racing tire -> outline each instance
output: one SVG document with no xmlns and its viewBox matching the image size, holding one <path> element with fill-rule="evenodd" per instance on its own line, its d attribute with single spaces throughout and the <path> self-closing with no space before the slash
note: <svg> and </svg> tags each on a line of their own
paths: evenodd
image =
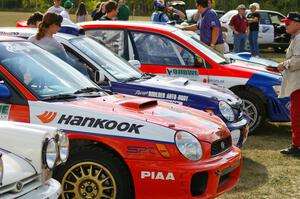
<svg viewBox="0 0 300 199">
<path fill-rule="evenodd" d="M 62 192 L 60 198 L 64 199 L 79 198 L 83 199 L 87 198 L 94 199 L 129 199 L 134 198 L 132 182 L 128 169 L 122 161 L 112 152 L 95 146 L 86 146 L 81 148 L 79 147 L 71 152 L 68 161 L 64 164 L 57 167 L 54 171 L 53 176 L 62 184 Z"/>
<path fill-rule="evenodd" d="M 249 118 L 249 134 L 253 133 L 255 130 L 260 128 L 263 124 L 265 120 L 265 108 L 263 103 L 258 96 L 254 94 L 249 91 L 236 91 L 235 94 L 241 98 L 242 102 L 242 108 L 245 113 Z"/>
</svg>

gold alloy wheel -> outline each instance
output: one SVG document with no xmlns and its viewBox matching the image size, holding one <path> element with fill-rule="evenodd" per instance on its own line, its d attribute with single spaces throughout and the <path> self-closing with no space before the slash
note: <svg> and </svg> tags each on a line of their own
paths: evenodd
<svg viewBox="0 0 300 199">
<path fill-rule="evenodd" d="M 110 171 L 100 164 L 95 162 L 83 162 L 76 164 L 69 169 L 64 175 L 62 181 L 62 199 L 69 199 L 73 198 L 78 199 L 82 198 L 87 199 L 115 199 L 117 190 L 116 183 L 114 178 Z"/>
</svg>

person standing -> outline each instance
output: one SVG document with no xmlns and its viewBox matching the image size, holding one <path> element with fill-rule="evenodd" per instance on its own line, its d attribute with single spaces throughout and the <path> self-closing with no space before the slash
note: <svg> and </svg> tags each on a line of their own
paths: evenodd
<svg viewBox="0 0 300 199">
<path fill-rule="evenodd" d="M 36 12 L 30 16 L 27 21 L 27 25 L 32 28 L 37 28 L 39 24 L 42 20 L 43 18 L 43 14 L 40 12 Z"/>
<path fill-rule="evenodd" d="M 69 15 L 71 8 L 72 10 L 73 4 L 70 0 L 68 0 L 64 2 L 64 10 L 59 14 L 64 18 L 65 18 L 69 20 L 71 20 L 70 15 L 70 13 Z"/>
<path fill-rule="evenodd" d="M 61 0 L 54 0 L 54 5 L 50 7 L 47 11 L 47 12 L 59 14 L 58 15 L 65 9 L 61 6 L 60 7 L 61 3 Z"/>
<path fill-rule="evenodd" d="M 117 18 L 118 10 L 118 3 L 114 1 L 110 0 L 111 1 L 106 2 L 105 7 L 106 14 L 99 19 L 101 20 L 115 20 Z"/>
<path fill-rule="evenodd" d="M 87 21 L 88 12 L 87 12 L 85 4 L 82 2 L 79 4 L 79 6 L 76 12 L 76 20 L 77 24 L 78 22 L 82 22 Z"/>
<path fill-rule="evenodd" d="M 254 56 L 259 56 L 258 36 L 259 34 L 259 24 L 260 16 L 258 12 L 256 12 L 256 8 L 257 9 L 255 4 L 251 4 L 249 7 L 249 8 L 251 12 L 247 17 L 248 22 L 249 26 L 249 34 L 248 38 L 250 46 L 251 55 Z"/>
<path fill-rule="evenodd" d="M 95 20 L 100 20 L 102 16 L 104 16 L 106 12 L 105 11 L 106 2 L 102 2 L 102 4 L 101 2 L 97 10 L 93 16 L 92 18 L 95 22 Z"/>
<path fill-rule="evenodd" d="M 238 10 L 238 14 L 234 15 L 231 19 L 229 23 L 229 25 L 233 32 L 234 38 L 234 47 L 233 51 L 236 53 L 242 52 L 245 51 L 245 47 L 247 35 L 246 36 L 248 29 L 248 24 L 247 19 L 245 16 L 245 12 L 246 8 L 245 5 L 241 4 L 236 9 Z"/>
<path fill-rule="evenodd" d="M 282 85 L 280 95 L 279 97 L 283 97 L 290 96 L 290 104 L 291 102 L 290 111 L 291 118 L 292 138 L 292 145 L 289 147 L 280 151 L 282 154 L 289 155 L 295 155 L 300 156 L 300 13 L 296 12 L 290 12 L 287 16 L 287 18 L 280 20 L 286 24 L 286 32 L 291 34 L 291 41 L 288 49 L 286 55 L 286 60 L 278 65 L 278 70 L 283 73 Z"/>
<path fill-rule="evenodd" d="M 209 46 L 217 51 L 222 54 L 224 54 L 224 40 L 222 35 L 221 24 L 219 20 L 216 12 L 210 7 L 209 8 L 208 0 L 196 0 L 196 6 L 198 10 L 199 13 L 201 13 L 201 23 L 199 23 L 189 26 L 182 28 L 185 30 L 195 31 L 198 29 L 200 33 L 200 40 Z"/>
<path fill-rule="evenodd" d="M 64 48 L 53 36 L 56 32 L 57 33 L 61 26 L 62 20 L 63 22 L 63 17 L 54 13 L 49 12 L 44 15 L 44 16 L 41 23 L 39 25 L 37 34 L 32 36 L 27 39 L 31 41 L 39 46 L 44 49 L 48 51 L 66 61 L 67 56 L 66 52 Z"/>
<path fill-rule="evenodd" d="M 128 21 L 129 19 L 130 14 L 130 10 L 128 6 L 126 5 L 126 1 L 124 0 L 119 0 L 119 9 L 118 16 L 118 20 Z"/>
<path fill-rule="evenodd" d="M 169 22 L 170 20 L 168 13 L 171 13 L 175 15 L 174 18 L 184 19 L 185 18 L 185 14 L 179 10 L 175 9 L 171 6 L 168 6 L 168 4 L 167 0 L 154 0 L 154 5 L 155 11 L 153 12 L 151 17 L 151 21 L 158 22 Z"/>
</svg>

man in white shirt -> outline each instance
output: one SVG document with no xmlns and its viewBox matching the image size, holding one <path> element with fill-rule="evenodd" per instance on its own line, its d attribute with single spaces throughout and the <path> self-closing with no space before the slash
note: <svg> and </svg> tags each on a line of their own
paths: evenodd
<svg viewBox="0 0 300 199">
<path fill-rule="evenodd" d="M 60 14 L 63 18 L 67 18 L 67 19 L 71 20 L 70 17 L 70 15 L 69 15 L 71 8 L 72 10 L 73 4 L 70 0 L 66 0 L 68 1 L 65 1 L 64 5 L 64 9 Z"/>
<path fill-rule="evenodd" d="M 54 0 L 54 5 L 53 6 L 49 8 L 47 12 L 54 13 L 58 14 L 58 15 L 64 10 L 62 6 L 60 6 L 61 4 L 61 0 Z"/>
</svg>

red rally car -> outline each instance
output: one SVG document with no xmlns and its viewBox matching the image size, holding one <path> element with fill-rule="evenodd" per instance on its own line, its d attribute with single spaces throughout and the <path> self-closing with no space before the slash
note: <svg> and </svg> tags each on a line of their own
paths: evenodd
<svg viewBox="0 0 300 199">
<path fill-rule="evenodd" d="M 54 177 L 62 183 L 62 198 L 123 198 L 163 198 L 213 198 L 233 188 L 237 183 L 240 176 L 242 159 L 240 150 L 233 146 L 229 131 L 223 122 L 217 117 L 201 111 L 152 99 L 121 95 L 109 95 L 72 67 L 58 58 L 28 41 L 7 37 L 0 37 L 0 119 L 53 126 L 58 127 L 68 134 L 70 139 L 70 157 L 66 164 L 59 166 L 54 172 Z"/>
</svg>

